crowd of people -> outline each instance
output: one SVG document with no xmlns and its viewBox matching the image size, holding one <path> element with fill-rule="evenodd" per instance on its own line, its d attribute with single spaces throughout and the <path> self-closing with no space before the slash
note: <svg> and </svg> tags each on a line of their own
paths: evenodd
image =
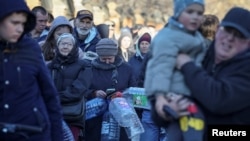
<svg viewBox="0 0 250 141">
<path fill-rule="evenodd" d="M 140 141 L 207 141 L 208 125 L 250 125 L 250 95 L 247 96 L 250 89 L 250 49 L 250 11 L 240 7 L 232 7 L 221 21 L 217 16 L 210 14 L 205 14 L 205 0 L 174 0 L 173 14 L 163 28 L 158 31 L 151 25 L 136 25 L 132 27 L 121 27 L 119 36 L 114 32 L 115 22 L 108 20 L 98 25 L 94 24 L 94 14 L 89 10 L 85 9 L 78 11 L 75 18 L 69 19 L 62 15 L 55 17 L 42 6 L 37 6 L 30 9 L 24 0 L 9 0 L 0 2 L 0 131 L 0 139 L 4 141 L 16 140 L 21 141 L 101 141 L 103 113 L 93 118 L 85 120 L 85 116 L 82 112 L 79 116 L 69 117 L 66 108 L 70 105 L 78 106 L 77 110 L 69 112 L 74 114 L 85 110 L 85 103 L 96 98 L 106 99 L 109 89 L 122 92 L 131 87 L 144 87 L 151 109 L 134 108 L 144 128 L 144 132 L 140 136 Z M 125 129 L 120 127 L 120 141 L 130 141 Z M 186 123 L 190 121 L 198 121 L 203 126 L 197 129 Z M 191 127 L 184 130 L 185 124 Z"/>
</svg>

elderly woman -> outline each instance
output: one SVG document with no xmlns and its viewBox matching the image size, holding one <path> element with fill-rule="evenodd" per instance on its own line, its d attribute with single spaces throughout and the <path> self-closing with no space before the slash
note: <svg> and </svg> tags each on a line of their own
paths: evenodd
<svg viewBox="0 0 250 141">
<path fill-rule="evenodd" d="M 88 66 L 86 62 L 78 59 L 78 48 L 76 45 L 76 41 L 72 34 L 68 33 L 64 33 L 58 37 L 57 42 L 56 55 L 52 62 L 48 64 L 48 68 L 50 69 L 54 83 L 56 87 L 59 94 L 63 110 L 63 112 L 66 105 L 74 104 L 80 102 L 83 98 L 89 87 L 91 80 L 91 70 Z M 66 122 L 69 126 L 73 134 L 75 141 L 79 140 L 80 133 L 84 128 L 84 114 L 80 117 L 75 119 L 71 119 L 67 118 L 65 114 L 63 113 L 64 118 Z"/>
<path fill-rule="evenodd" d="M 53 21 L 46 39 L 47 40 L 39 42 L 40 47 L 41 46 L 45 62 L 48 63 L 52 61 L 55 56 L 56 52 L 56 44 L 58 37 L 64 33 L 73 33 L 73 28 L 70 23 L 67 19 L 67 18 L 63 16 L 59 16 L 55 18 L 54 21 Z M 81 58 L 83 57 L 83 53 L 81 49 L 78 49 L 79 53 L 79 58 Z"/>
<path fill-rule="evenodd" d="M 125 62 L 117 55 L 118 51 L 118 47 L 115 41 L 111 39 L 106 38 L 102 38 L 97 44 L 96 47 L 96 51 L 99 57 L 99 58 L 93 60 L 91 64 L 92 64 L 93 80 L 90 87 L 90 93 L 88 97 L 89 100 L 96 97 L 105 98 L 107 95 L 106 90 L 112 88 L 116 90 L 117 91 L 122 91 L 129 87 L 135 86 L 136 85 L 134 76 L 132 70 L 132 69 L 129 64 Z M 101 135 L 101 129 L 102 117 L 103 115 L 96 117 L 86 121 L 86 141 L 100 141 Z M 128 139 L 125 130 L 121 129 L 120 141 L 127 141 Z"/>
</svg>

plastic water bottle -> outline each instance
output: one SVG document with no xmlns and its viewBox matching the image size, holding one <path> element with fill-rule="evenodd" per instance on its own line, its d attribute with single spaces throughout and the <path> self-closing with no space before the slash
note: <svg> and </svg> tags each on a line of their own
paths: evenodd
<svg viewBox="0 0 250 141">
<path fill-rule="evenodd" d="M 134 107 L 129 104 L 125 98 L 120 97 L 112 99 L 109 105 L 109 110 L 119 124 L 120 126 L 125 127 L 126 132 L 129 138 L 133 141 L 139 141 L 140 134 L 144 132 L 144 129 L 134 109 Z"/>
<path fill-rule="evenodd" d="M 114 118 L 110 112 L 108 111 L 106 112 L 105 113 L 103 117 L 101 133 L 101 141 L 119 141 L 120 137 L 120 127 L 118 123 Z"/>
<path fill-rule="evenodd" d="M 87 120 L 98 116 L 104 113 L 107 109 L 107 103 L 105 99 L 99 98 L 95 98 L 91 100 L 86 102 L 86 107 L 85 120 Z"/>
<path fill-rule="evenodd" d="M 63 135 L 63 141 L 74 141 L 74 138 L 72 133 L 70 129 L 67 124 L 66 124 L 64 120 L 62 121 Z"/>
</svg>

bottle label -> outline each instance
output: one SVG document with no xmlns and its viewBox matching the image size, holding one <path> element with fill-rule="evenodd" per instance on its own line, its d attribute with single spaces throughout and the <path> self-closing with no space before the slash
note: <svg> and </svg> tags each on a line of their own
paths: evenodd
<svg viewBox="0 0 250 141">
<path fill-rule="evenodd" d="M 128 94 L 131 95 L 132 95 L 132 103 L 135 108 L 150 109 L 150 105 L 148 101 L 147 97 L 145 93 L 145 89 L 144 88 L 134 87 L 130 87 L 129 90 Z M 130 99 L 129 101 L 131 101 Z"/>
<path fill-rule="evenodd" d="M 109 123 L 107 121 L 103 121 L 102 124 L 101 134 L 109 134 Z"/>
</svg>

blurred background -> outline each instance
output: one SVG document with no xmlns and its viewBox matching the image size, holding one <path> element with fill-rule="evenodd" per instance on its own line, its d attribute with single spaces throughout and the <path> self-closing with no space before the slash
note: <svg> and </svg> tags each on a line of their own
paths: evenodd
<svg viewBox="0 0 250 141">
<path fill-rule="evenodd" d="M 165 25 L 170 15 L 172 15 L 173 8 L 172 7 L 173 0 L 26 0 L 30 8 L 39 5 L 44 6 L 48 11 L 54 15 L 54 17 L 61 15 L 66 16 L 68 19 L 73 18 L 78 10 L 87 9 L 93 12 L 94 16 L 94 20 L 95 24 L 100 24 L 107 20 L 111 20 L 115 22 L 117 30 L 122 27 L 132 27 L 136 24 L 150 25 L 154 25 L 158 29 Z M 205 14 L 215 14 L 221 19 L 224 15 L 231 7 L 236 6 L 240 6 L 249 9 L 250 7 L 250 0 L 206 0 L 206 10 Z"/>
</svg>

